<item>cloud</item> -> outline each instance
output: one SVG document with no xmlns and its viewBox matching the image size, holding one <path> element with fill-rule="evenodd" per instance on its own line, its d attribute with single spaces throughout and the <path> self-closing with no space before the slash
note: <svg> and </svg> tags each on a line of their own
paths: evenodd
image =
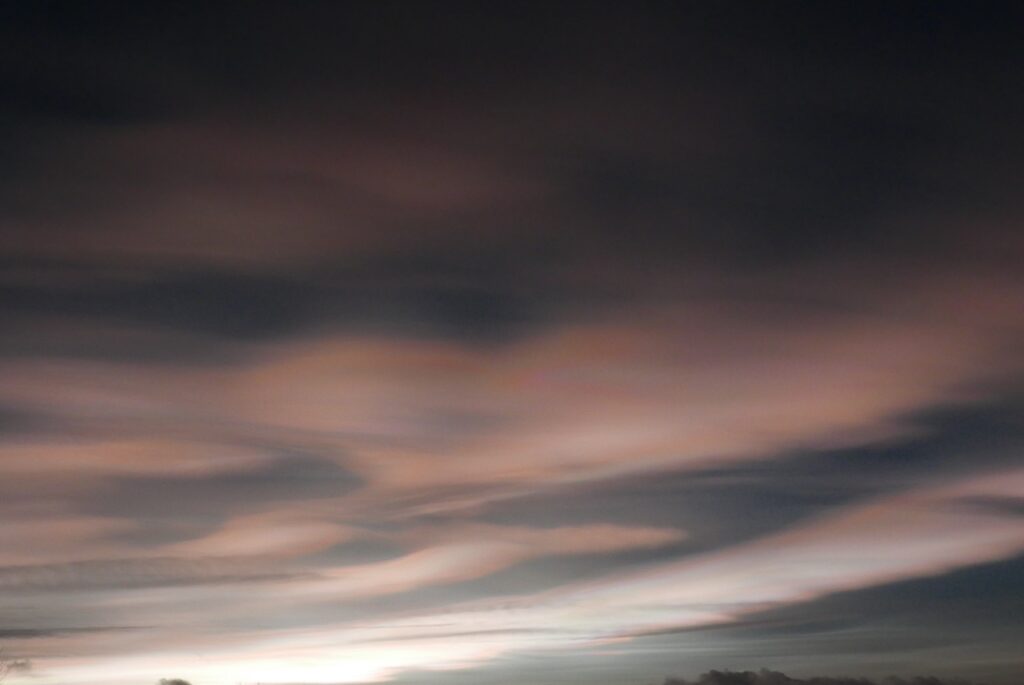
<svg viewBox="0 0 1024 685">
<path fill-rule="evenodd" d="M 481 541 L 496 545 L 507 545 L 511 548 L 520 548 L 525 554 L 542 556 L 551 555 L 600 554 L 668 545 L 685 539 L 685 532 L 673 529 L 603 524 L 541 528 L 474 523 L 456 524 L 450 525 L 412 528 L 399 534 L 397 538 L 420 543 Z"/>
<path fill-rule="evenodd" d="M 1020 490 L 1022 473 L 1005 471 L 863 502 L 779 533 L 736 546 L 586 581 L 580 581 L 525 596 L 499 597 L 431 607 L 378 619 L 232 634 L 206 652 L 210 661 L 196 666 L 196 673 L 213 682 L 229 682 L 243 666 L 283 681 L 305 682 L 332 678 L 338 682 L 377 681 L 422 668 L 442 670 L 484 666 L 505 655 L 578 649 L 582 645 L 618 645 L 673 627 L 703 627 L 739 623 L 768 608 L 790 606 L 834 593 L 929 575 L 1012 556 L 1024 549 L 1024 528 L 1018 518 L 953 505 L 967 497 L 1001 497 Z M 424 542 L 469 534 L 465 544 L 427 547 L 389 562 L 324 571 L 322 578 L 268 578 L 260 596 L 229 585 L 212 594 L 196 586 L 196 593 L 156 597 L 146 611 L 164 612 L 163 607 L 188 607 L 178 620 L 245 622 L 245 616 L 323 603 L 322 599 L 364 598 L 489 574 L 518 556 L 503 557 L 501 540 L 556 549 L 560 541 L 572 538 L 571 529 L 551 532 L 454 525 L 451 529 L 423 530 Z M 608 549 L 597 528 L 579 538 L 595 541 L 594 551 Z M 87 672 L 72 666 L 51 671 L 57 679 Z M 141 673 L 144 664 L 125 663 L 124 674 Z M 475 543 L 467 542 L 485 530 L 488 534 Z M 620 536 L 625 546 L 630 536 L 623 528 Z"/>
<path fill-rule="evenodd" d="M 261 514 L 239 516 L 229 520 L 221 528 L 206 536 L 164 546 L 159 549 L 159 553 L 175 556 L 204 557 L 215 557 L 271 556 L 278 557 L 301 556 L 329 548 L 353 537 L 357 532 L 342 525 L 328 521 L 304 517 L 298 512 L 280 510 Z"/>
<path fill-rule="evenodd" d="M 10 660 L 6 659 L 3 653 L 0 653 L 0 679 L 4 679 L 9 675 L 24 674 L 29 673 L 32 669 L 32 661 L 28 659 L 18 659 Z"/>
<path fill-rule="evenodd" d="M 609 314 L 597 321 L 566 323 L 492 351 L 447 343 L 337 337 L 283 346 L 241 372 L 234 384 L 238 396 L 226 400 L 249 420 L 295 430 L 348 434 L 353 448 L 350 463 L 364 475 L 374 492 L 388 492 L 389 499 L 419 490 L 444 492 L 477 491 L 480 500 L 494 500 L 493 486 L 513 493 L 661 468 L 708 467 L 771 456 L 787 450 L 868 444 L 916 430 L 907 417 L 925 406 L 971 401 L 990 377 L 991 354 L 1002 345 L 1002 333 L 856 314 L 759 319 L 755 325 L 726 305 Z"/>
<path fill-rule="evenodd" d="M 481 667 L 504 655 L 628 639 L 668 628 L 728 623 L 763 609 L 1000 558 L 1020 549 L 1019 520 L 953 506 L 958 497 L 1012 497 L 991 483 L 946 494 L 914 492 L 916 475 L 873 502 L 858 501 L 787 531 L 723 548 L 721 539 L 703 540 L 702 553 L 628 572 L 593 561 L 582 584 L 551 576 L 518 586 L 522 597 L 488 595 L 486 578 L 500 588 L 527 559 L 552 569 L 568 557 L 672 548 L 686 526 L 627 525 L 598 517 L 577 526 L 554 520 L 546 527 L 481 522 L 496 503 L 531 494 L 557 497 L 569 486 L 682 471 L 727 473 L 741 463 L 784 469 L 789 453 L 904 442 L 936 424 L 916 419 L 928 407 L 968 404 L 989 396 L 996 377 L 1014 375 L 1017 326 L 1002 318 L 1017 296 L 1006 285 L 960 275 L 955 281 L 976 304 L 936 296 L 937 274 L 925 269 L 886 283 L 844 276 L 817 300 L 797 297 L 801 278 L 737 280 L 731 291 L 716 277 L 688 282 L 711 294 L 677 301 L 680 290 L 642 279 L 622 281 L 653 302 L 644 306 L 606 304 L 563 317 L 526 334 L 487 344 L 457 338 L 371 335 L 330 328 L 311 336 L 238 340 L 230 363 L 32 357 L 4 360 L 3 405 L 54 416 L 68 433 L 3 445 L 8 507 L 24 507 L 23 519 L 49 521 L 76 510 L 115 528 L 66 533 L 68 557 L 103 560 L 2 571 L 9 594 L 49 595 L 50 604 L 72 593 L 93 612 L 120 616 L 127 604 L 167 630 L 201 623 L 234 634 L 217 652 L 226 666 L 201 670 L 211 682 L 233 682 L 255 645 L 265 647 L 263 667 L 284 679 L 383 679 L 411 670 Z M 347 564 L 339 544 L 371 539 L 399 546 L 383 559 Z M 85 682 L 107 657 L 98 656 L 87 666 L 49 662 L 57 682 Z M 187 524 L 170 542 L 146 539 L 154 519 Z M 271 561 L 307 559 L 297 575 Z M 380 651 L 365 652 L 359 640 L 371 630 Z M 125 672 L 151 679 L 153 660 Z M 184 560 L 139 560 L 145 554 L 180 554 Z M 957 478 L 982 467 L 964 457 Z M 300 626 L 278 632 L 274 624 L 294 616 Z M 457 646 L 445 634 L 475 633 Z M 139 523 L 141 530 L 118 530 L 125 520 Z M 308 666 L 289 670 L 297 652 Z M 212 561 L 220 553 L 246 557 Z M 257 580 L 265 593 L 246 591 Z"/>
<path fill-rule="evenodd" d="M 685 534 L 679 530 L 608 525 L 570 526 L 545 529 L 478 524 L 453 524 L 409 529 L 379 536 L 413 547 L 413 551 L 392 559 L 366 564 L 323 569 L 307 580 L 289 584 L 283 589 L 291 600 L 363 599 L 482 578 L 527 560 L 561 556 L 595 555 L 668 546 L 685 538 Z"/>
<path fill-rule="evenodd" d="M 61 516 L 32 517 L 7 521 L 0 532 L 0 569 L 9 564 L 28 564 L 71 560 L 114 552 L 122 548 L 109 541 L 114 536 L 135 530 L 138 525 L 129 520 L 111 517 L 70 516 L 65 514 Z"/>
<path fill-rule="evenodd" d="M 280 14 L 260 3 L 190 12 L 136 4 L 94 12 L 29 3 L 1 11 L 0 144 L 0 358 L 0 578 L 6 629 L 33 641 L 41 684 L 136 685 L 194 662 L 196 681 L 218 685 L 244 678 L 357 682 L 493 664 L 506 656 L 637 644 L 643 635 L 742 622 L 759 612 L 1004 558 L 1021 549 L 1020 478 L 1009 471 L 1021 406 L 1008 401 L 1024 372 L 1021 205 L 1008 152 L 1020 146 L 1018 60 L 1002 43 L 1017 24 L 1000 11 L 867 10 L 820 5 L 773 9 L 647 3 L 502 13 L 323 3 Z M 73 624 L 153 626 L 130 636 L 31 633 Z M 956 422 L 993 399 L 1005 413 L 958 432 Z"/>
<path fill-rule="evenodd" d="M 62 635 L 81 633 L 104 633 L 132 629 L 121 627 L 50 627 L 48 628 L 0 628 L 0 639 L 16 639 L 14 640 L 45 638 Z"/>
<path fill-rule="evenodd" d="M 862 503 L 834 514 L 749 543 L 589 581 L 568 584 L 528 596 L 466 602 L 435 613 L 429 611 L 400 618 L 287 636 L 285 640 L 322 639 L 338 645 L 360 645 L 370 634 L 375 644 L 429 647 L 431 668 L 460 668 L 466 656 L 444 657 L 448 645 L 442 635 L 454 632 L 479 633 L 479 640 L 459 638 L 465 648 L 475 643 L 482 653 L 474 660 L 481 664 L 504 654 L 567 649 L 573 646 L 615 644 L 672 628 L 725 625 L 766 609 L 796 604 L 835 593 L 929 575 L 937 575 L 966 566 L 1007 558 L 1024 551 L 1024 526 L 1014 517 L 950 510 L 948 504 L 970 494 L 1011 492 L 1020 487 L 1021 472 L 1011 471 Z M 433 550 L 416 559 L 428 568 L 472 568 L 472 549 Z M 390 663 L 385 656 L 363 656 L 366 668 Z M 534 633 L 538 627 L 551 628 L 547 633 Z"/>
<path fill-rule="evenodd" d="M 264 450 L 233 444 L 184 440 L 136 439 L 117 440 L 37 441 L 12 445 L 0 446 L 0 471 L 11 477 L 22 475 L 44 475 L 56 479 L 65 473 L 77 478 L 160 476 L 200 479 L 221 474 L 258 469 L 273 461 L 273 455 Z"/>
<path fill-rule="evenodd" d="M 105 589 L 110 590 L 117 589 L 254 582 L 279 579 L 293 575 L 272 565 L 256 563 L 251 558 L 196 558 L 188 559 L 155 557 L 139 559 L 109 559 L 51 564 L 0 566 L 0 592 L 8 593 L 72 591 Z"/>
</svg>

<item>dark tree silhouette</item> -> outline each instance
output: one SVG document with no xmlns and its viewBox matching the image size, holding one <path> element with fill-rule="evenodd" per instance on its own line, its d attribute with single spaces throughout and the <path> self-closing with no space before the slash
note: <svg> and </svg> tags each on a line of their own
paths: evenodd
<svg viewBox="0 0 1024 685">
<path fill-rule="evenodd" d="M 813 677 L 805 679 L 791 677 L 781 672 L 762 670 L 758 672 L 744 671 L 740 672 L 713 670 L 703 674 L 695 681 L 673 678 L 666 679 L 664 685 L 973 685 L 968 682 L 960 680 L 945 680 L 933 677 L 916 677 L 908 679 L 893 677 L 878 680 L 844 677 Z"/>
</svg>

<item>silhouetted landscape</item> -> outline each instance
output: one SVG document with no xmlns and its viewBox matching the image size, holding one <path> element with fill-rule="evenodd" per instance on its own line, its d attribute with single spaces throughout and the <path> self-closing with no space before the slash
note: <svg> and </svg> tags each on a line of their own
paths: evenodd
<svg viewBox="0 0 1024 685">
<path fill-rule="evenodd" d="M 665 685 L 981 685 L 962 680 L 945 680 L 928 676 L 920 676 L 908 678 L 890 677 L 878 680 L 848 677 L 828 677 L 792 678 L 781 672 L 761 670 L 757 672 L 745 671 L 710 671 L 693 680 L 670 678 L 665 680 Z"/>
</svg>

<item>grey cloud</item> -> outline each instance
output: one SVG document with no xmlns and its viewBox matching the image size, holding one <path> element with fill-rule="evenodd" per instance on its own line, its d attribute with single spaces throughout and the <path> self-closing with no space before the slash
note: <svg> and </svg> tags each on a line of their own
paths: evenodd
<svg viewBox="0 0 1024 685">
<path fill-rule="evenodd" d="M 81 561 L 56 564 L 10 566 L 0 567 L 0 593 L 42 592 L 197 585 L 268 581 L 296 577 L 296 574 L 257 559 L 248 558 L 155 558 Z"/>
<path fill-rule="evenodd" d="M 714 254 L 739 263 L 774 264 L 849 255 L 849 251 L 872 251 L 881 245 L 905 251 L 911 236 L 899 233 L 880 219 L 927 203 L 933 208 L 937 200 L 956 206 L 966 201 L 963 192 L 951 193 L 946 180 L 929 171 L 924 161 L 942 138 L 935 130 L 940 124 L 918 116 L 894 122 L 890 112 L 806 105 L 763 113 L 758 122 L 729 122 L 720 133 L 723 139 L 749 137 L 751 143 L 738 151 L 725 146 L 696 165 L 691 157 L 668 162 L 653 155 L 604 155 L 598 150 L 582 155 L 568 183 L 583 215 L 588 217 L 601 238 L 629 251 Z"/>
<path fill-rule="evenodd" d="M 36 639 L 83 633 L 102 633 L 135 630 L 135 627 L 66 627 L 44 628 L 8 628 L 0 627 L 0 639 Z"/>
<path fill-rule="evenodd" d="M 981 497 L 969 498 L 961 501 L 961 504 L 970 508 L 989 512 L 1011 516 L 1024 516 L 1024 496 L 1020 497 Z"/>
<path fill-rule="evenodd" d="M 322 329 L 416 337 L 441 336 L 467 340 L 502 340 L 546 322 L 552 312 L 583 297 L 583 293 L 553 291 L 558 275 L 537 265 L 511 260 L 498 254 L 474 254 L 461 259 L 439 253 L 435 255 L 396 256 L 341 262 L 304 273 L 250 273 L 226 268 L 150 269 L 120 278 L 118 264 L 92 265 L 63 261 L 17 260 L 0 269 L 0 311 L 9 316 L 46 316 L 83 322 L 73 339 L 25 335 L 0 337 L 0 352 L 8 356 L 35 355 L 112 357 L 117 359 L 151 361 L 170 360 L 227 362 L 245 352 L 226 344 L 289 337 Z M 87 323 L 134 326 L 161 332 L 159 344 L 142 337 L 134 347 L 124 332 L 90 340 Z M 174 337 L 174 331 L 206 337 Z M 15 274 L 3 282 L 3 271 Z"/>
<path fill-rule="evenodd" d="M 1012 653 L 1024 634 L 1020 619 L 1024 604 L 1022 589 L 1024 556 L 970 568 L 935 577 L 917 579 L 851 592 L 843 592 L 809 602 L 763 610 L 732 624 L 667 631 L 638 637 L 641 644 L 661 646 L 665 652 L 709 649 L 711 655 L 692 654 L 702 668 L 711 668 L 718 664 L 769 664 L 777 670 L 801 669 L 804 673 L 818 669 L 870 675 L 877 680 L 885 674 L 925 670 L 1014 685 L 1019 681 L 1019 664 L 999 656 L 1008 649 Z"/>
<path fill-rule="evenodd" d="M 352 492 L 360 483 L 359 477 L 327 458 L 299 451 L 292 452 L 285 450 L 263 467 L 246 471 L 217 474 L 201 477 L 149 476 L 112 478 L 107 480 L 99 492 L 84 495 L 81 504 L 83 510 L 105 515 L 125 515 L 147 521 L 157 521 L 168 518 L 201 523 L 226 514 L 262 508 L 273 502 L 334 497 Z"/>
<path fill-rule="evenodd" d="M 759 537 L 844 506 L 916 486 L 949 480 L 971 473 L 997 470 L 1015 465 L 1024 446 L 1024 426 L 1017 418 L 1022 407 L 1019 392 L 1010 392 L 986 402 L 932 408 L 905 419 L 912 429 L 907 435 L 853 448 L 793 451 L 766 461 L 674 473 L 670 471 L 574 486 L 556 493 L 541 493 L 490 505 L 482 516 L 493 523 L 528 522 L 537 525 L 583 523 L 604 516 L 635 525 L 679 526 L 691 533 L 672 554 L 696 554 Z M 1009 514 L 1020 513 L 1021 503 L 1013 498 L 976 498 L 958 505 Z M 566 578 L 585 572 L 586 560 L 566 560 L 560 567 Z M 658 551 L 641 553 L 642 558 L 654 558 Z"/>
<path fill-rule="evenodd" d="M 31 408 L 21 407 L 11 404 L 0 404 L 0 438 L 23 437 L 21 436 L 43 433 L 57 426 L 58 422 L 55 418 Z"/>
</svg>

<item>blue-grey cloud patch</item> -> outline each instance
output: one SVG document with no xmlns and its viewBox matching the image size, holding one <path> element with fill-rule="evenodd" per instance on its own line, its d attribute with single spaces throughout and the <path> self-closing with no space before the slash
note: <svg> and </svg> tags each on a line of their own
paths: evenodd
<svg viewBox="0 0 1024 685">
<path fill-rule="evenodd" d="M 966 498 L 957 503 L 968 508 L 968 509 L 992 513 L 1010 516 L 1024 516 L 1024 496 L 1018 497 L 1006 496 L 1008 497 L 993 497 L 976 497 Z"/>
<path fill-rule="evenodd" d="M 528 521 L 537 525 L 585 522 L 607 518 L 636 525 L 673 526 L 688 530 L 688 538 L 672 549 L 629 553 L 639 560 L 655 558 L 661 554 L 695 554 L 757 538 L 844 506 L 885 495 L 949 481 L 970 474 L 1014 467 L 1024 446 L 1024 424 L 1019 420 L 1021 399 L 1015 390 L 990 401 L 932 408 L 904 419 L 911 432 L 882 442 L 853 448 L 792 452 L 763 460 L 718 467 L 627 477 L 574 487 L 567 492 L 543 493 L 492 505 L 482 515 L 492 522 Z M 963 504 L 1013 514 L 1021 504 L 1014 498 L 997 498 Z M 587 560 L 566 560 L 565 565 L 587 564 Z"/>
<path fill-rule="evenodd" d="M 29 331 L 0 339 L 0 351 L 7 356 L 45 355 L 94 357 L 144 361 L 229 362 L 246 351 L 231 348 L 227 343 L 294 337 L 325 329 L 367 334 L 409 337 L 441 337 L 472 342 L 500 342 L 540 326 L 567 303 L 562 298 L 580 299 L 585 294 L 552 291 L 554 273 L 503 257 L 497 250 L 462 260 L 445 253 L 341 261 L 302 273 L 245 271 L 231 268 L 132 268 L 124 263 L 96 264 L 17 259 L 0 266 L 0 311 L 7 316 L 46 316 L 88 324 L 128 326 L 164 334 L 158 345 L 148 338 L 133 346 L 124 336 L 92 341 L 88 338 L 35 340 Z M 174 337 L 174 332 L 206 337 Z"/>
<path fill-rule="evenodd" d="M 121 631 L 139 630 L 137 627 L 108 627 L 104 626 L 96 627 L 76 627 L 24 628 L 0 627 L 0 639 L 8 639 L 17 640 L 46 638 L 65 635 L 71 635 L 85 633 L 115 633 Z"/>
<path fill-rule="evenodd" d="M 171 518 L 183 523 L 194 519 L 200 522 L 232 512 L 236 513 L 261 509 L 272 503 L 337 497 L 351 492 L 361 484 L 359 477 L 331 460 L 311 454 L 284 451 L 265 465 L 251 470 L 229 472 L 199 477 L 167 476 L 115 477 L 105 482 L 100 491 L 88 494 L 81 505 L 83 510 L 103 515 L 130 516 L 142 520 Z"/>
<path fill-rule="evenodd" d="M 912 580 L 859 591 L 841 593 L 807 603 L 753 613 L 738 622 L 702 628 L 672 630 L 640 638 L 642 643 L 666 652 L 686 650 L 688 645 L 713 646 L 718 656 L 708 655 L 698 658 L 704 668 L 711 668 L 716 657 L 721 665 L 733 668 L 759 662 L 784 670 L 799 669 L 804 673 L 816 664 L 842 663 L 852 672 L 870 673 L 873 677 L 911 669 L 915 661 L 927 660 L 938 673 L 964 673 L 958 661 L 971 658 L 990 665 L 973 669 L 974 677 L 1012 684 L 1019 669 L 997 655 L 1024 638 L 1024 556 L 1004 561 L 970 568 L 930 578 Z"/>
<path fill-rule="evenodd" d="M 299 577 L 295 572 L 278 567 L 268 561 L 251 558 L 165 558 L 95 560 L 50 564 L 0 567 L 0 593 L 54 592 L 69 592 L 137 588 L 168 587 L 270 581 Z"/>
<path fill-rule="evenodd" d="M 5 284 L 3 296 L 7 315 L 31 313 L 180 329 L 226 336 L 259 338 L 291 331 L 317 317 L 317 303 L 320 299 L 319 289 L 298 279 L 215 271 L 158 269 L 150 273 L 143 271 L 134 277 L 118 278 L 119 268 L 115 265 L 97 267 L 22 260 L 8 266 L 9 271 L 16 268 L 21 280 Z M 28 277 L 34 272 L 39 274 L 34 281 Z M 59 280 L 63 272 L 67 280 Z"/>
<path fill-rule="evenodd" d="M 21 407 L 11 404 L 0 404 L 0 439 L 17 439 L 35 435 L 46 434 L 58 427 L 60 423 L 56 418 L 39 411 L 35 408 Z"/>
</svg>

